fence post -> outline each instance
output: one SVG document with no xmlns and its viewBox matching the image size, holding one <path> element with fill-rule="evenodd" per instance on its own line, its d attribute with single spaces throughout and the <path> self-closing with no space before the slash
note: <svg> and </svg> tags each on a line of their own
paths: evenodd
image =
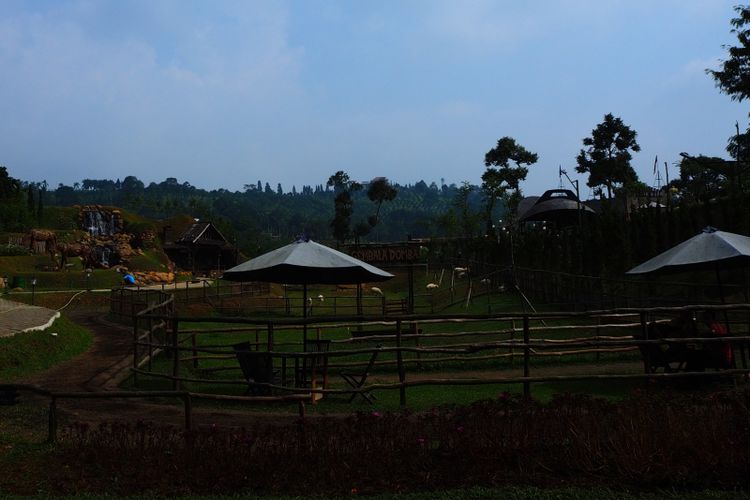
<svg viewBox="0 0 750 500">
<path fill-rule="evenodd" d="M 269 352 L 273 351 L 273 347 L 274 341 L 273 342 L 274 327 L 272 322 L 269 322 L 267 326 L 267 349 Z"/>
<path fill-rule="evenodd" d="M 192 331 L 191 336 L 191 342 L 193 361 L 193 366 L 194 368 L 198 368 L 197 350 L 196 351 L 197 346 L 196 333 Z M 175 322 L 176 324 L 176 319 Z"/>
<path fill-rule="evenodd" d="M 153 322 L 149 312 L 146 324 L 147 324 L 148 338 L 149 345 L 148 346 L 148 371 L 151 372 L 152 370 L 153 346 Z"/>
<path fill-rule="evenodd" d="M 173 330 L 172 335 L 173 357 L 173 377 L 175 377 L 173 381 L 173 390 L 180 390 L 180 380 L 178 379 L 180 370 L 179 367 L 180 357 L 179 353 L 178 330 L 178 321 L 175 317 L 172 322 L 172 328 Z"/>
<path fill-rule="evenodd" d="M 640 315 L 640 319 L 642 334 L 644 340 L 649 340 L 648 327 L 646 319 L 646 312 L 641 310 Z M 644 350 L 643 348 L 645 371 L 647 374 L 652 373 L 651 368 L 649 349 L 648 344 L 646 344 L 646 348 Z"/>
<path fill-rule="evenodd" d="M 515 319 L 511 319 L 511 327 L 510 338 L 511 344 L 509 349 L 510 357 L 510 361 L 511 367 L 514 363 L 514 358 L 515 350 L 513 344 L 513 343 L 515 339 Z"/>
<path fill-rule="evenodd" d="M 183 398 L 184 403 L 185 419 L 185 427 L 187 431 L 192 431 L 193 427 L 192 422 L 192 399 L 190 393 L 187 393 Z"/>
<path fill-rule="evenodd" d="M 138 369 L 138 345 L 139 341 L 138 336 L 138 319 L 137 315 L 132 317 L 133 325 L 133 387 L 137 387 L 137 374 L 136 370 Z"/>
<path fill-rule="evenodd" d="M 397 360 L 399 380 L 400 384 L 405 383 L 405 370 L 403 362 L 403 354 L 401 350 L 402 342 L 401 343 L 402 329 L 402 325 L 401 320 L 398 320 L 396 326 L 396 345 L 398 349 L 397 354 Z M 406 406 L 406 390 L 405 386 L 401 385 L 399 389 L 400 395 L 400 407 L 403 408 Z"/>
<path fill-rule="evenodd" d="M 529 335 L 529 318 L 528 314 L 524 314 L 523 319 L 524 352 L 524 378 L 529 378 L 529 362 L 530 358 Z M 523 385 L 524 387 L 524 397 L 530 397 L 530 384 L 528 381 L 524 381 Z"/>
<path fill-rule="evenodd" d="M 55 443 L 57 436 L 57 421 L 56 404 L 57 400 L 55 396 L 52 395 L 49 409 L 48 428 L 48 443 Z"/>
</svg>

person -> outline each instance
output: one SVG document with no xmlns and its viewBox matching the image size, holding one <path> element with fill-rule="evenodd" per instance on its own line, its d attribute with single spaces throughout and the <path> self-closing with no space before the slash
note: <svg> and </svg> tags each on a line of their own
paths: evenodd
<svg viewBox="0 0 750 500">
<path fill-rule="evenodd" d="M 125 269 L 120 270 L 123 275 L 123 282 L 124 286 L 130 286 L 135 285 L 135 277 Z"/>
<path fill-rule="evenodd" d="M 714 342 L 709 345 L 707 349 L 708 353 L 706 361 L 709 367 L 715 368 L 726 369 L 731 368 L 733 364 L 733 350 L 730 342 Z M 709 310 L 701 313 L 701 329 L 707 337 L 727 337 L 728 333 L 725 325 L 718 321 L 714 310 Z"/>
</svg>

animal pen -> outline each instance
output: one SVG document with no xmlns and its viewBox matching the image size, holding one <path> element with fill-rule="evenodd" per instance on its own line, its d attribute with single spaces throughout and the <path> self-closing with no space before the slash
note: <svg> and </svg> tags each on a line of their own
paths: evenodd
<svg viewBox="0 0 750 500">
<path fill-rule="evenodd" d="M 371 396 L 382 391 L 398 391 L 400 406 L 408 406 L 408 389 L 423 386 L 521 385 L 527 397 L 535 384 L 581 381 L 665 379 L 748 375 L 745 347 L 750 339 L 750 305 L 712 305 L 671 308 L 626 309 L 560 313 L 518 313 L 475 315 L 407 315 L 396 317 L 357 316 L 298 319 L 270 319 L 198 317 L 179 317 L 173 314 L 173 296 L 136 314 L 133 326 L 133 386 L 187 391 L 201 398 L 246 401 L 276 401 L 305 399 L 315 404 L 322 398 L 353 400 L 357 395 Z M 728 325 L 731 335 L 719 338 L 707 335 L 649 338 L 655 325 L 668 324 L 678 316 L 699 311 L 714 311 Z M 685 371 L 683 366 L 655 363 L 648 358 L 677 344 L 710 353 L 712 346 L 731 346 L 735 354 L 733 364 L 726 366 L 707 366 L 702 371 Z M 241 352 L 259 353 L 268 367 L 264 375 L 251 376 L 241 368 Z M 315 339 L 303 346 L 303 328 Z"/>
</svg>

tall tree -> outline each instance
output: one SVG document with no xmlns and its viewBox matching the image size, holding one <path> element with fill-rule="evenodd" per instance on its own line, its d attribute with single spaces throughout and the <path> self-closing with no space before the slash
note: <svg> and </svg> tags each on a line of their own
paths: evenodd
<svg viewBox="0 0 750 500">
<path fill-rule="evenodd" d="M 750 97 L 750 30 L 746 27 L 750 22 L 750 7 L 740 5 L 733 7 L 738 16 L 729 21 L 734 28 L 730 31 L 737 37 L 738 45 L 727 47 L 729 58 L 722 63 L 721 70 L 706 70 L 714 79 L 717 87 L 724 93 L 728 94 L 733 100 L 741 101 Z"/>
<path fill-rule="evenodd" d="M 376 204 L 376 213 L 368 219 L 369 225 L 373 227 L 380 221 L 380 210 L 384 201 L 392 201 L 397 196 L 397 191 L 388 181 L 386 177 L 378 177 L 371 182 L 367 191 L 367 195 L 370 200 Z"/>
<path fill-rule="evenodd" d="M 697 157 L 684 157 L 680 163 L 680 177 L 675 183 L 681 192 L 682 196 L 694 202 L 701 202 L 706 203 L 712 198 L 719 196 L 723 191 L 726 185 L 727 173 L 730 169 L 730 162 L 720 158 L 699 156 Z"/>
<path fill-rule="evenodd" d="M 485 164 L 487 168 L 482 177 L 482 189 L 485 199 L 485 220 L 488 234 L 494 233 L 492 215 L 497 198 L 506 197 L 508 189 L 513 190 L 513 196 L 508 200 L 510 208 L 514 211 L 521 197 L 520 182 L 524 180 L 528 173 L 528 167 L 538 161 L 538 155 L 527 150 L 512 138 L 507 136 L 499 139 L 496 146 L 485 154 Z"/>
<path fill-rule="evenodd" d="M 636 152 L 641 150 L 636 140 L 637 132 L 623 123 L 622 119 L 610 113 L 604 116 L 604 121 L 592 130 L 592 136 L 583 139 L 583 143 L 588 149 L 582 149 L 577 157 L 577 165 L 576 170 L 580 173 L 588 173 L 589 177 L 587 182 L 588 186 L 602 192 L 602 187 L 606 187 L 607 198 L 611 198 L 616 187 L 637 181 L 638 177 L 635 171 L 630 164 L 632 158 L 631 151 Z"/>
<path fill-rule="evenodd" d="M 343 244 L 352 234 L 351 227 L 351 216 L 353 212 L 353 201 L 351 193 L 361 189 L 362 185 L 354 181 L 351 181 L 347 173 L 343 171 L 337 171 L 334 175 L 330 176 L 326 185 L 333 187 L 335 195 L 334 202 L 334 208 L 335 212 L 334 217 L 330 224 L 335 238 L 339 244 Z M 358 228 L 358 237 L 360 234 L 362 228 Z"/>
<path fill-rule="evenodd" d="M 729 22 L 734 27 L 731 31 L 737 38 L 738 45 L 727 47 L 729 58 L 723 62 L 719 70 L 706 69 L 706 72 L 714 79 L 716 86 L 733 100 L 741 101 L 750 98 L 750 6 L 739 5 L 733 8 L 738 15 Z M 741 177 L 749 159 L 745 153 L 748 141 L 748 132 L 740 134 L 738 129 L 736 136 L 729 139 L 728 152 L 735 158 L 734 171 L 730 172 L 730 184 L 733 192 L 742 188 L 742 181 Z"/>
</svg>

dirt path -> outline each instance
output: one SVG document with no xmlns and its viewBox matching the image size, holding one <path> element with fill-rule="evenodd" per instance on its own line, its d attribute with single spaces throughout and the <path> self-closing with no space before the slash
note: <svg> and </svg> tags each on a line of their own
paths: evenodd
<svg viewBox="0 0 750 500">
<path fill-rule="evenodd" d="M 74 312 L 68 315 L 72 321 L 92 331 L 93 341 L 89 349 L 77 357 L 23 380 L 24 383 L 34 384 L 55 391 L 92 391 L 113 390 L 128 374 L 128 369 L 132 362 L 132 330 L 128 327 L 108 321 L 104 318 L 102 313 Z"/>
</svg>

